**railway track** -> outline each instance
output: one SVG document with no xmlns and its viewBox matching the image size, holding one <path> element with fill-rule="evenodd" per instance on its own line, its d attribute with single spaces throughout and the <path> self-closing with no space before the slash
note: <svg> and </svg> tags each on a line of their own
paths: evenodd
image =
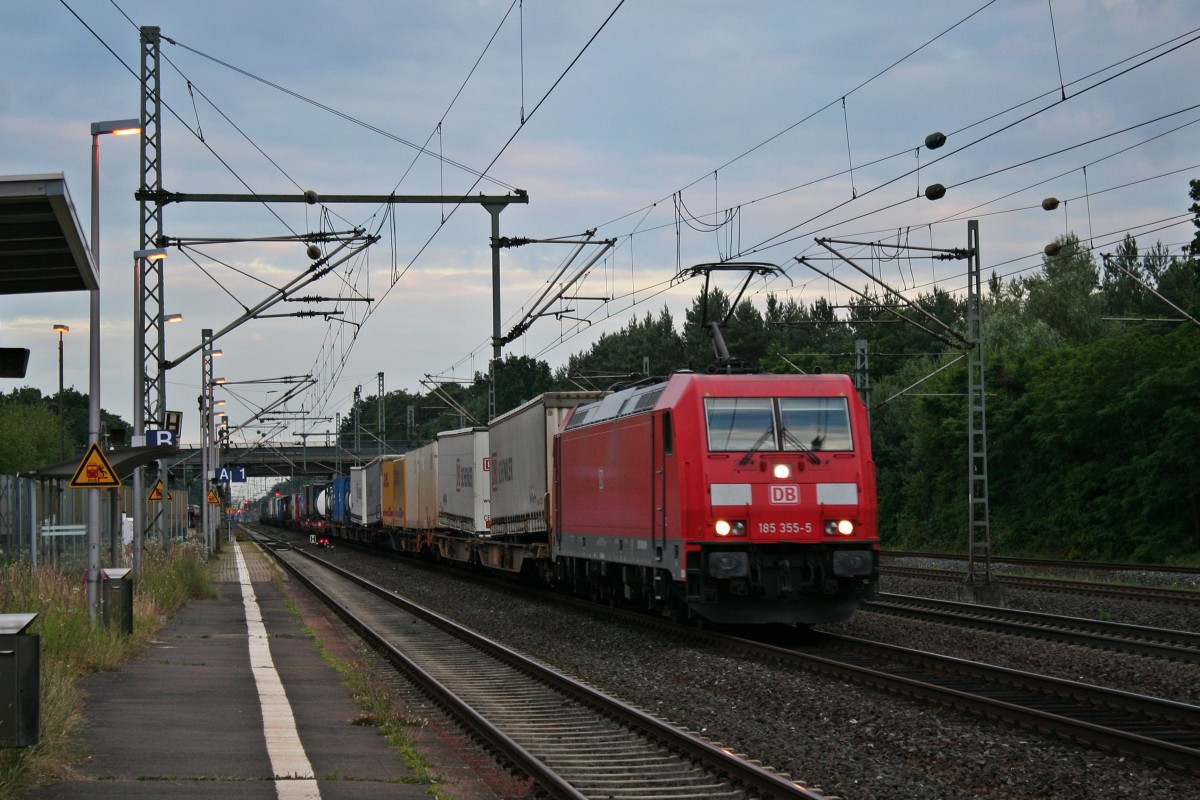
<svg viewBox="0 0 1200 800">
<path fill-rule="evenodd" d="M 1007 565 L 1023 567 L 1033 570 L 1077 572 L 1083 571 L 1097 573 L 1142 573 L 1168 575 L 1193 575 L 1200 576 L 1200 567 L 1151 564 L 1128 564 L 1086 561 L 1037 559 L 1005 556 L 1001 557 L 993 556 L 992 561 L 993 565 Z M 885 563 L 899 559 L 922 559 L 944 561 L 966 562 L 966 555 L 947 553 L 929 553 L 898 551 L 881 551 L 880 555 Z"/>
<path fill-rule="evenodd" d="M 992 719 L 1000 719 L 1033 730 L 1195 774 L 1200 773 L 1200 707 L 909 649 L 830 634 L 818 647 L 781 647 L 760 642 L 744 645 L 755 657 L 775 659 L 840 679 L 850 680 L 912 698 L 931 701 Z"/>
<path fill-rule="evenodd" d="M 750 761 L 632 707 L 508 649 L 311 554 L 254 535 L 289 573 L 308 587 L 384 657 L 414 680 L 423 691 L 510 765 L 531 778 L 547 796 L 557 798 L 670 798 L 702 800 L 737 800 L 753 798 L 803 798 L 821 800 L 822 796 Z"/>
<path fill-rule="evenodd" d="M 1163 587 L 1140 586 L 1051 578 L 1038 578 L 1005 574 L 997 578 L 1004 586 L 1047 592 L 1082 594 L 1195 606 L 1200 606 L 1200 591 L 1188 589 L 1175 589 Z M 881 574 L 930 580 L 962 582 L 965 576 L 964 571 L 921 567 L 909 567 L 885 562 L 880 565 Z"/>
<path fill-rule="evenodd" d="M 921 597 L 882 593 L 876 601 L 864 603 L 863 610 L 928 621 L 958 625 L 1012 635 L 1019 635 L 1125 653 L 1200 664 L 1200 634 L 1190 632 L 1018 610 Z"/>
<path fill-rule="evenodd" d="M 1121 755 L 1139 758 L 1193 774 L 1200 774 L 1200 707 L 917 651 L 826 634 L 814 645 L 796 646 L 794 630 L 786 634 L 786 645 L 754 640 L 713 631 L 689 630 L 643 615 L 579 601 L 577 605 L 591 613 L 619 617 L 631 624 L 660 629 L 674 637 L 687 637 L 702 647 L 823 674 L 840 681 L 852 682 L 924 702 L 932 702 Z M 576 605 L 572 599 L 555 594 L 555 602 Z"/>
</svg>

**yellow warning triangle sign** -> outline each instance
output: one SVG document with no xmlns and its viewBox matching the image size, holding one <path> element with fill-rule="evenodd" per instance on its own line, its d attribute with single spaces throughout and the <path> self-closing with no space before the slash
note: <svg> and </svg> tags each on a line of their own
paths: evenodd
<svg viewBox="0 0 1200 800">
<path fill-rule="evenodd" d="M 120 481 L 117 477 L 111 465 L 97 443 L 92 442 L 69 484 L 70 488 L 115 488 L 120 486 Z"/>
<path fill-rule="evenodd" d="M 207 503 L 214 505 L 221 505 L 220 501 L 215 491 L 216 490 L 210 490 L 207 496 Z"/>
<path fill-rule="evenodd" d="M 158 480 L 150 492 L 148 499 L 150 501 L 162 501 L 163 497 L 163 485 L 161 480 Z"/>
</svg>

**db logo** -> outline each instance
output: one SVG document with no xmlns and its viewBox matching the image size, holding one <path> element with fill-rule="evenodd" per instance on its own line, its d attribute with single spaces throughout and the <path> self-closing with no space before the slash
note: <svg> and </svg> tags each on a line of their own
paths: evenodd
<svg viewBox="0 0 1200 800">
<path fill-rule="evenodd" d="M 800 503 L 799 488 L 797 485 L 784 485 L 774 484 L 769 486 L 769 503 L 775 505 L 791 505 Z"/>
</svg>

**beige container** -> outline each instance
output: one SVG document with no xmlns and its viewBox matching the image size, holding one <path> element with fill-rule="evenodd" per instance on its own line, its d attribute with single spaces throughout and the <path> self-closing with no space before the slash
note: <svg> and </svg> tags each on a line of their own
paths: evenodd
<svg viewBox="0 0 1200 800">
<path fill-rule="evenodd" d="M 404 456 L 384 461 L 381 465 L 382 503 L 382 525 L 386 528 L 402 528 L 404 496 L 403 490 L 404 484 Z"/>
</svg>

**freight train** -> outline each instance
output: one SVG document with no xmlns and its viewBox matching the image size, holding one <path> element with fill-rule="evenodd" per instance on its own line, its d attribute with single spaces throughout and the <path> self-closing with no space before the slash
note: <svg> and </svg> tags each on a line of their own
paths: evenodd
<svg viewBox="0 0 1200 800">
<path fill-rule="evenodd" d="M 875 479 L 866 411 L 847 375 L 681 374 L 609 393 L 568 392 L 544 394 L 484 426 L 445 432 L 424 447 L 359 466 L 325 487 L 267 501 L 262 518 L 326 536 L 525 578 L 600 601 L 641 608 L 668 617 L 726 624 L 817 624 L 844 620 L 877 592 L 879 547 Z"/>
</svg>

